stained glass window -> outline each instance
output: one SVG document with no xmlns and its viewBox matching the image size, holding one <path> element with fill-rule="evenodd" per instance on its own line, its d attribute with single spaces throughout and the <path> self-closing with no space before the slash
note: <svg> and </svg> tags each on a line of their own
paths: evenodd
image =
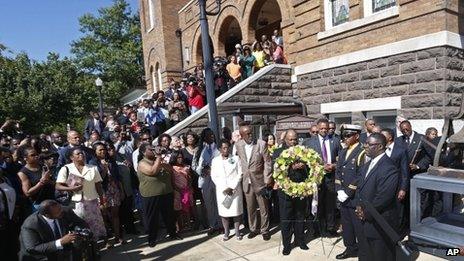
<svg viewBox="0 0 464 261">
<path fill-rule="evenodd" d="M 332 14 L 332 25 L 334 26 L 347 22 L 349 18 L 349 0 L 331 0 Z"/>
<path fill-rule="evenodd" d="M 373 12 L 377 12 L 391 7 L 396 5 L 396 0 L 372 0 Z"/>
</svg>

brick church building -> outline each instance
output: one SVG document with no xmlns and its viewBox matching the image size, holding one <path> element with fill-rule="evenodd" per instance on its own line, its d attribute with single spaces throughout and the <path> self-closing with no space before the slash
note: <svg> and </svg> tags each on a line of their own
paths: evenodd
<svg viewBox="0 0 464 261">
<path fill-rule="evenodd" d="M 464 84 L 464 1 L 458 0 L 223 0 L 220 15 L 208 17 L 211 39 L 215 56 L 225 56 L 231 54 L 236 43 L 251 43 L 265 34 L 270 36 L 273 30 L 279 29 L 284 40 L 284 51 L 289 63 L 288 85 L 293 97 L 304 103 L 308 115 L 324 115 L 336 122 L 361 122 L 366 118 L 374 118 L 382 127 L 393 127 L 397 115 L 410 119 L 417 130 L 423 132 L 429 125 L 441 128 L 444 116 L 458 109 Z M 149 93 L 164 88 L 169 77 L 179 78 L 182 72 L 192 70 L 202 59 L 198 1 L 174 0 L 140 0 L 140 9 L 147 87 Z M 216 8 L 215 0 L 208 0 L 209 9 Z M 271 96 L 281 95 L 285 92 L 274 92 Z"/>
</svg>

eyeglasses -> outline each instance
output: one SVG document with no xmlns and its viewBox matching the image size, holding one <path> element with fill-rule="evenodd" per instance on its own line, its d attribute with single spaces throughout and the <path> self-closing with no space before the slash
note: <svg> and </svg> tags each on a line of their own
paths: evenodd
<svg viewBox="0 0 464 261">
<path fill-rule="evenodd" d="M 76 156 L 83 155 L 85 154 L 83 152 L 77 152 L 75 153 L 72 154 Z"/>
<path fill-rule="evenodd" d="M 151 139 L 149 138 L 145 138 L 140 140 L 144 141 L 149 141 Z"/>
</svg>

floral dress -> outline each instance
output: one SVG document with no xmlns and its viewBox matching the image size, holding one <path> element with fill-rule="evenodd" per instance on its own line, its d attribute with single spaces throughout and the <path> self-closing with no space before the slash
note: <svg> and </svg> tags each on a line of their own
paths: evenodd
<svg viewBox="0 0 464 261">
<path fill-rule="evenodd" d="M 173 166 L 174 172 L 173 178 L 174 190 L 174 211 L 181 211 L 187 214 L 190 213 L 190 209 L 193 205 L 193 190 L 190 183 L 191 183 L 189 175 L 190 169 L 189 167 L 177 166 Z"/>
</svg>

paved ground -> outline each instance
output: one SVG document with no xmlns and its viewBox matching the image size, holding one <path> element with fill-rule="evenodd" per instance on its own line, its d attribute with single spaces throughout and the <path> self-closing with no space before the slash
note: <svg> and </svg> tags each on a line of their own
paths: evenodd
<svg viewBox="0 0 464 261">
<path fill-rule="evenodd" d="M 281 235 L 277 227 L 271 229 L 272 237 L 270 241 L 266 242 L 259 236 L 251 240 L 244 237 L 242 241 L 237 241 L 234 237 L 226 242 L 222 242 L 222 234 L 215 237 L 209 237 L 204 233 L 188 233 L 183 235 L 184 239 L 180 241 L 162 241 L 153 248 L 149 248 L 146 243 L 146 235 L 129 238 L 127 245 L 117 246 L 111 249 L 102 251 L 102 261 L 118 261 L 126 260 L 130 261 L 141 260 L 176 260 L 183 261 L 210 260 L 214 261 L 245 260 L 267 261 L 278 260 L 336 260 L 335 256 L 344 250 L 342 239 L 332 238 L 315 239 L 308 243 L 310 249 L 306 251 L 294 248 L 289 256 L 284 257 L 281 253 L 282 248 L 280 243 Z M 422 253 L 418 260 L 425 261 L 442 260 L 442 259 Z M 346 260 L 358 260 L 354 258 Z"/>
</svg>

